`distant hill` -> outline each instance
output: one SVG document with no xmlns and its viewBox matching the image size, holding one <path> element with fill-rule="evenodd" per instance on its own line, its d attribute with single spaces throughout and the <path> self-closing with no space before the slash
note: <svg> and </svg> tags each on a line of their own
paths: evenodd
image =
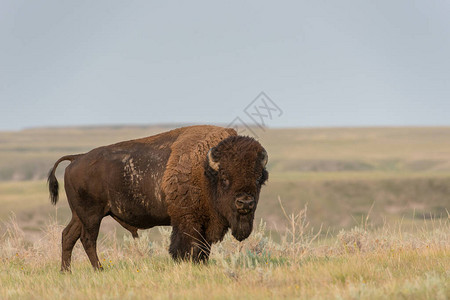
<svg viewBox="0 0 450 300">
<path fill-rule="evenodd" d="M 269 181 L 263 190 L 256 217 L 265 218 L 270 228 L 275 228 L 284 217 L 278 201 L 279 196 L 286 209 L 292 212 L 300 210 L 307 204 L 311 226 L 335 229 L 352 227 L 363 221 L 373 204 L 370 217 L 375 227 L 387 222 L 404 219 L 404 223 L 413 223 L 416 218 L 445 218 L 450 210 L 450 127 L 397 127 L 391 128 L 313 128 L 269 129 L 257 132 L 260 141 L 269 153 Z M 5 218 L 10 211 L 14 211 L 20 217 L 38 214 L 47 216 L 53 209 L 48 203 L 44 180 L 49 169 L 58 158 L 66 154 L 83 153 L 96 147 L 122 141 L 151 135 L 171 129 L 181 124 L 167 124 L 155 126 L 102 126 L 28 129 L 19 131 L 0 132 L 0 182 L 0 205 L 3 204 L 0 218 Z M 68 214 L 67 203 L 62 199 L 59 215 L 65 218 Z M 59 167 L 57 175 L 62 182 L 65 163 Z"/>
</svg>

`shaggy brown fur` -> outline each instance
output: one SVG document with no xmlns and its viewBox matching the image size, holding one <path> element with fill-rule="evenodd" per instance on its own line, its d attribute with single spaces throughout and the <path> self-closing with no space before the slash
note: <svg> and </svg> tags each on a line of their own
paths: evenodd
<svg viewBox="0 0 450 300">
<path fill-rule="evenodd" d="M 94 268 L 101 268 L 96 251 L 96 243 L 100 223 L 103 217 L 110 215 L 133 234 L 137 238 L 137 229 L 146 229 L 154 226 L 169 225 L 173 227 L 169 251 L 174 259 L 191 259 L 195 261 L 206 261 L 209 255 L 210 245 L 221 240 L 230 227 L 237 240 L 243 240 L 251 233 L 254 215 L 261 186 L 267 179 L 268 174 L 265 168 L 267 153 L 259 143 L 252 138 L 237 136 L 235 130 L 213 126 L 192 126 L 177 129 L 146 138 L 124 142 L 94 149 L 88 153 L 63 157 L 57 161 L 49 174 L 48 182 L 52 203 L 56 204 L 58 197 L 58 185 L 55 175 L 56 166 L 63 160 L 72 161 L 65 171 L 65 189 L 72 212 L 72 220 L 64 230 L 62 237 L 62 271 L 69 270 L 72 250 L 79 237 Z"/>
</svg>

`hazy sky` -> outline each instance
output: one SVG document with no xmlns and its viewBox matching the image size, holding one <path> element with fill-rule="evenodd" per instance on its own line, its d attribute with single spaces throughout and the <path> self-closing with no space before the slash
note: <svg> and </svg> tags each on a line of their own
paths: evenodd
<svg viewBox="0 0 450 300">
<path fill-rule="evenodd" d="M 213 1 L 42 1 L 0 0 L 0 130 L 42 126 L 113 124 L 150 124 L 164 122 L 227 123 L 239 116 L 246 122 L 250 119 L 242 111 L 261 91 L 265 91 L 284 113 L 267 122 L 269 126 L 278 127 L 309 126 L 426 125 L 450 125 L 450 1 L 392 1 Z"/>
</svg>

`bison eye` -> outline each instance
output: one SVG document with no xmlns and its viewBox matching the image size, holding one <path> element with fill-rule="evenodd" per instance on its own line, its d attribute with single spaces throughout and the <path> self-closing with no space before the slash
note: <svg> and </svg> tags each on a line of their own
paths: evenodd
<svg viewBox="0 0 450 300">
<path fill-rule="evenodd" d="M 226 178 L 222 178 L 221 183 L 222 181 L 222 185 L 225 189 L 226 188 L 228 187 L 230 183 L 228 179 Z"/>
</svg>

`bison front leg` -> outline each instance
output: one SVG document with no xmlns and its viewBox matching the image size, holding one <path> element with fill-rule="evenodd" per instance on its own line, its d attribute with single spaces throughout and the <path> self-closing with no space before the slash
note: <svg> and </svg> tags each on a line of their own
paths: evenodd
<svg viewBox="0 0 450 300">
<path fill-rule="evenodd" d="M 201 262 L 207 262 L 209 257 L 210 251 L 210 244 L 205 240 L 203 232 L 193 227 L 188 229 L 182 229 L 178 226 L 174 226 L 172 231 L 171 238 L 171 242 L 170 246 L 169 251 L 174 260 L 191 260 L 196 263 Z"/>
</svg>

